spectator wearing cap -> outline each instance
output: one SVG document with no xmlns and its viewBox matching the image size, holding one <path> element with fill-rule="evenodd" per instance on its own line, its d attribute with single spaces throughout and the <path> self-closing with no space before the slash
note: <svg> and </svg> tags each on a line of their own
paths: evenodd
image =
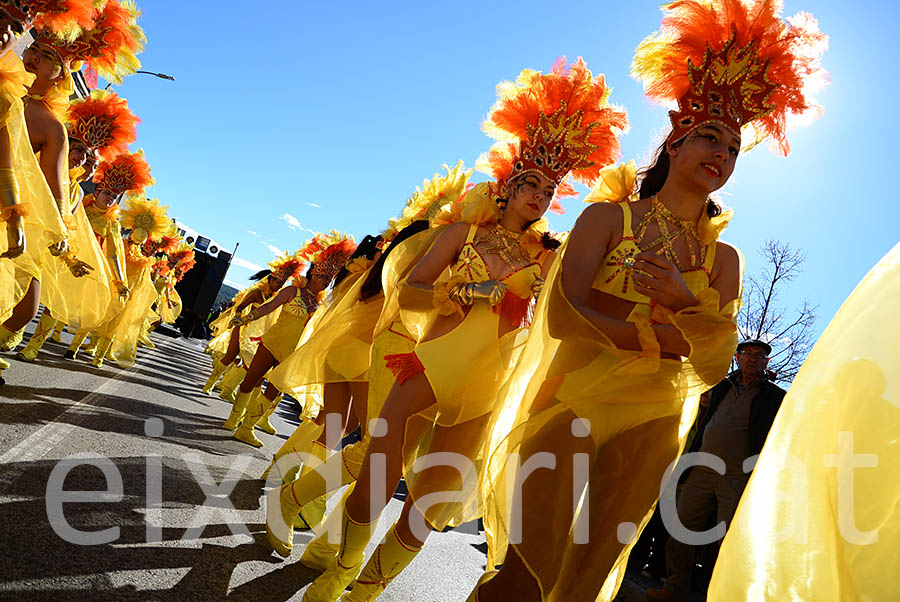
<svg viewBox="0 0 900 602">
<path fill-rule="evenodd" d="M 730 524 L 750 475 L 744 468 L 745 461 L 760 453 L 786 391 L 771 382 L 767 368 L 771 346 L 763 341 L 752 339 L 738 344 L 736 359 L 739 368 L 710 390 L 709 403 L 691 447 L 691 452 L 705 452 L 721 459 L 725 465 L 724 475 L 702 464 L 687 471 L 677 506 L 678 517 L 683 526 L 692 531 L 706 530 L 710 519 L 715 512 L 716 523 Z M 666 546 L 667 576 L 665 587 L 647 592 L 652 599 L 675 601 L 684 600 L 692 588 L 691 580 L 694 564 L 695 547 L 671 537 Z"/>
</svg>

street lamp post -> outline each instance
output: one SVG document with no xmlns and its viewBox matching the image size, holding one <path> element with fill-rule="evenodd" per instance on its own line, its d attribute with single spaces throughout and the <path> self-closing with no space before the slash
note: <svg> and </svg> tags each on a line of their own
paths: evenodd
<svg viewBox="0 0 900 602">
<path fill-rule="evenodd" d="M 146 74 L 154 76 L 161 79 L 165 79 L 171 81 L 175 81 L 175 77 L 164 73 L 160 73 L 140 70 L 135 72 L 137 73 Z"/>
</svg>

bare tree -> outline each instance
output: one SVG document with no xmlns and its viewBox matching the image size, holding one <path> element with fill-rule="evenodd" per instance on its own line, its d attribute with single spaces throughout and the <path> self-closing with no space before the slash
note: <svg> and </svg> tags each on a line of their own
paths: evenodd
<svg viewBox="0 0 900 602">
<path fill-rule="evenodd" d="M 801 272 L 806 256 L 801 250 L 792 249 L 789 243 L 769 239 L 758 252 L 765 260 L 765 265 L 760 271 L 745 280 L 742 308 L 738 317 L 738 327 L 741 338 L 751 338 L 765 341 L 773 347 L 769 367 L 776 375 L 776 381 L 791 382 L 811 349 L 813 329 L 818 307 L 805 298 L 797 308 L 787 308 L 780 301 L 780 294 Z"/>
</svg>

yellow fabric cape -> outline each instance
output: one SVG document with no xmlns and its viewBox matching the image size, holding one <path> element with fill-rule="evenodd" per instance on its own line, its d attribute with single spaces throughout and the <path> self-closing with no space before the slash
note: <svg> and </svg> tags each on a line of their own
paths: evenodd
<svg viewBox="0 0 900 602">
<path fill-rule="evenodd" d="M 21 204 L 26 212 L 25 225 L 27 244 L 25 253 L 14 260 L 0 260 L 0 321 L 5 320 L 11 311 L 23 298 L 33 278 L 40 278 L 46 247 L 62 239 L 65 228 L 52 195 L 32 150 L 24 118 L 24 109 L 21 98 L 26 93 L 25 86 L 32 76 L 25 72 L 21 60 L 12 52 L 8 52 L 0 58 L 0 126 L 4 126 L 10 138 L 14 170 L 20 193 Z M 3 231 L 0 237 L 0 254 L 8 248 L 4 223 Z"/>
<path fill-rule="evenodd" d="M 900 243 L 870 271 L 843 304 L 798 372 L 780 409 L 721 548 L 707 598 L 716 602 L 808 601 L 824 602 L 900 600 L 900 585 L 891 571 L 900 547 L 900 378 L 897 342 L 900 338 L 897 305 L 900 294 Z"/>
</svg>

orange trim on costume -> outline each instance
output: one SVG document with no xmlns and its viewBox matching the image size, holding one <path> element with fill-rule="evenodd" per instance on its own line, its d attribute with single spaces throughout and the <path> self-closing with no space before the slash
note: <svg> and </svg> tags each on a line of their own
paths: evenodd
<svg viewBox="0 0 900 602">
<path fill-rule="evenodd" d="M 384 356 L 386 366 L 393 374 L 396 380 L 399 384 L 403 384 L 410 379 L 421 374 L 425 374 L 425 367 L 413 351 L 408 353 L 392 354 Z"/>
</svg>

